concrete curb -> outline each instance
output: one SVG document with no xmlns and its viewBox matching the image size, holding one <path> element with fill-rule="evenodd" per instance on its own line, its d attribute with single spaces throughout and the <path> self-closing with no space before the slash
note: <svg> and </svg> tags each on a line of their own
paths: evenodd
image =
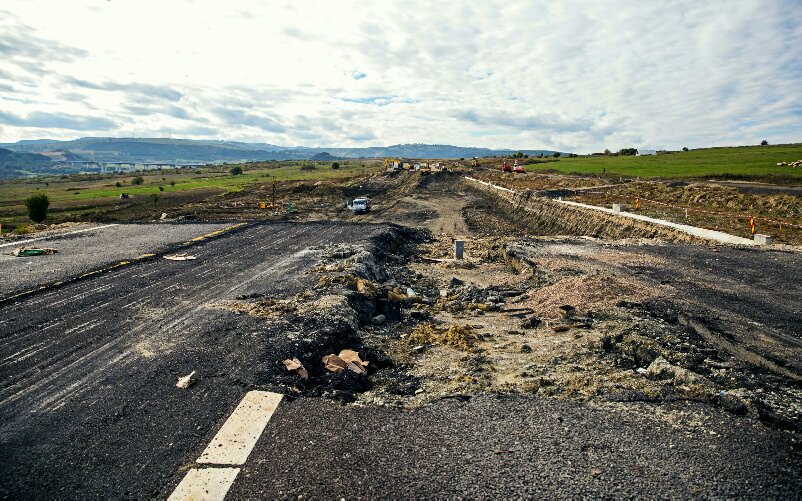
<svg viewBox="0 0 802 501">
<path fill-rule="evenodd" d="M 548 199 L 549 201 L 561 204 L 605 213 L 609 215 L 628 218 L 655 225 L 669 228 L 705 240 L 735 245 L 756 246 L 761 245 L 753 240 L 717 231 L 667 221 L 622 211 L 616 211 L 603 207 L 568 201 L 555 199 Z M 481 184 L 490 188 L 508 193 L 517 195 L 519 192 L 470 177 L 466 175 L 465 179 Z"/>
</svg>

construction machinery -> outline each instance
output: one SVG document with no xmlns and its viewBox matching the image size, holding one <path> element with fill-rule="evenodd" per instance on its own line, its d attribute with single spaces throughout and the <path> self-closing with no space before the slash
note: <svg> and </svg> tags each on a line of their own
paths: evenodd
<svg viewBox="0 0 802 501">
<path fill-rule="evenodd" d="M 516 159 L 515 159 L 513 167 L 513 172 L 516 173 L 524 173 L 526 172 L 524 167 L 523 166 L 518 164 L 518 160 Z"/>
<path fill-rule="evenodd" d="M 402 166 L 402 161 L 397 158 L 386 158 L 384 161 L 384 165 L 385 171 L 397 171 L 401 170 Z"/>
<path fill-rule="evenodd" d="M 505 158 L 503 162 L 502 169 L 503 172 L 513 172 L 513 168 L 512 167 L 508 162 L 506 158 Z"/>
</svg>

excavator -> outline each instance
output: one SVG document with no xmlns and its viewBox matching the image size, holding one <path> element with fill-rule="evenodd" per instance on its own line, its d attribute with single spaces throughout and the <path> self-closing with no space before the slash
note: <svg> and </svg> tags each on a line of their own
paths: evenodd
<svg viewBox="0 0 802 501">
<path fill-rule="evenodd" d="M 511 165 L 509 164 L 508 163 L 507 159 L 505 158 L 503 162 L 502 169 L 503 172 L 513 172 L 513 169 Z"/>
<path fill-rule="evenodd" d="M 516 159 L 515 159 L 513 167 L 513 172 L 516 173 L 524 173 L 526 172 L 524 167 L 523 166 L 518 164 L 518 160 Z"/>
<path fill-rule="evenodd" d="M 384 161 L 384 165 L 385 171 L 396 171 L 401 170 L 402 166 L 402 161 L 397 158 L 386 158 Z"/>
</svg>

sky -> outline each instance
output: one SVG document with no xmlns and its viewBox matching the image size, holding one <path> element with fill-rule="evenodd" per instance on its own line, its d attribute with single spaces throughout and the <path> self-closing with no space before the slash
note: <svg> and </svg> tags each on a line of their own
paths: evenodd
<svg viewBox="0 0 802 501">
<path fill-rule="evenodd" d="M 766 138 L 771 144 L 802 142 L 802 0 L 542 1 L 248 1 L 176 0 L 30 1 L 4 0 L 0 5 L 0 142 L 42 138 L 67 139 L 89 136 L 219 139 L 293 146 L 352 147 L 415 143 L 435 143 L 496 148 L 545 149 L 583 153 L 629 147 L 656 149 L 755 144 Z"/>
</svg>

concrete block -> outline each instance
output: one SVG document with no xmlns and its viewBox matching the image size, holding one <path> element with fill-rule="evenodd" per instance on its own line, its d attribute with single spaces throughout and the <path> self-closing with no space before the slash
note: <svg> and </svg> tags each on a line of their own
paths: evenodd
<svg viewBox="0 0 802 501">
<path fill-rule="evenodd" d="M 772 237 L 767 235 L 761 234 L 754 234 L 754 240 L 756 244 L 761 245 L 768 245 L 772 243 Z"/>
<path fill-rule="evenodd" d="M 464 255 L 464 241 L 460 240 L 455 240 L 454 243 L 454 258 L 459 260 L 463 259 Z"/>
<path fill-rule="evenodd" d="M 615 212 L 622 212 L 626 210 L 626 204 L 613 204 L 612 206 L 612 210 Z"/>
</svg>

